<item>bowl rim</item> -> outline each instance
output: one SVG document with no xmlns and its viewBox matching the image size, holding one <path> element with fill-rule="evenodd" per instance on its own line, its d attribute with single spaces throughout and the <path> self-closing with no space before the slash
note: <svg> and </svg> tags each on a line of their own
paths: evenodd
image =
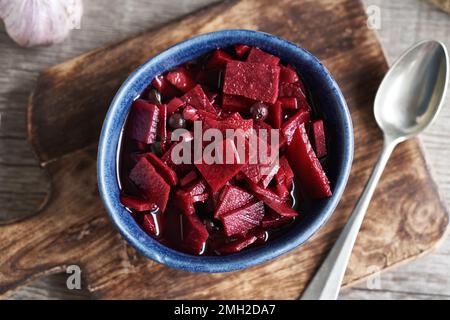
<svg viewBox="0 0 450 320">
<path fill-rule="evenodd" d="M 145 256 L 157 262 L 176 269 L 194 272 L 203 272 L 214 273 L 234 271 L 254 266 L 275 258 L 296 248 L 305 242 L 320 229 L 331 216 L 340 200 L 349 177 L 353 158 L 354 142 L 352 120 L 345 100 L 336 82 L 328 71 L 317 58 L 306 50 L 289 41 L 270 34 L 258 31 L 242 29 L 227 29 L 199 35 L 177 43 L 149 59 L 134 71 L 121 85 L 110 105 L 103 124 L 99 142 L 97 164 L 97 177 L 100 196 L 111 220 L 124 238 L 139 252 Z M 255 37 L 262 41 L 267 41 L 274 47 L 287 47 L 320 70 L 323 78 L 340 108 L 339 115 L 343 122 L 343 168 L 338 174 L 333 195 L 315 220 L 303 231 L 289 237 L 290 241 L 274 245 L 272 241 L 260 247 L 225 256 L 195 256 L 180 252 L 165 246 L 145 233 L 134 221 L 128 211 L 121 205 L 119 200 L 116 167 L 117 159 L 116 154 L 117 144 L 113 143 L 116 135 L 115 131 L 121 131 L 124 122 L 118 123 L 116 117 L 118 112 L 123 106 L 123 101 L 129 99 L 134 84 L 140 80 L 151 66 L 160 63 L 174 55 L 181 49 L 185 50 L 208 41 L 219 41 L 225 37 Z"/>
</svg>

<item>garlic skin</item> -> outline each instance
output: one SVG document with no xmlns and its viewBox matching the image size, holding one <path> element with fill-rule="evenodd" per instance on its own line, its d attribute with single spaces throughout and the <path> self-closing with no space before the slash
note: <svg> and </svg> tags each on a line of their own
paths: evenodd
<svg viewBox="0 0 450 320">
<path fill-rule="evenodd" d="M 15 42 L 24 47 L 30 47 L 38 45 L 49 45 L 63 41 L 67 36 L 71 30 L 80 26 L 83 9 L 82 0 L 0 0 L 0 18 L 3 19 L 7 33 Z"/>
</svg>

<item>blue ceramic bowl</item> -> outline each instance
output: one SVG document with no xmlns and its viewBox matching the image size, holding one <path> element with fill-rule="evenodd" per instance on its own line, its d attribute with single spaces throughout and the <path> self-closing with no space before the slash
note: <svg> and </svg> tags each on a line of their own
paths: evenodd
<svg viewBox="0 0 450 320">
<path fill-rule="evenodd" d="M 104 122 L 99 144 L 98 159 L 98 182 L 101 197 L 112 221 L 123 236 L 131 245 L 148 258 L 173 268 L 181 269 L 193 272 L 227 272 L 247 268 L 275 258 L 301 245 L 321 227 L 333 213 L 342 195 L 350 172 L 353 155 L 353 133 L 350 115 L 340 89 L 327 70 L 313 55 L 292 43 L 269 34 L 255 31 L 243 30 L 224 30 L 198 36 L 177 44 L 149 60 L 137 69 L 122 85 L 112 102 Z M 329 139 L 329 164 L 327 172 L 331 183 L 333 196 L 313 203 L 301 219 L 283 235 L 258 248 L 252 248 L 235 254 L 224 256 L 195 256 L 176 251 L 163 245 L 146 234 L 135 222 L 128 211 L 124 209 L 119 200 L 119 190 L 117 168 L 119 144 L 122 130 L 132 103 L 148 85 L 154 77 L 176 66 L 197 58 L 217 48 L 241 43 L 258 47 L 279 57 L 285 62 L 292 64 L 300 73 L 312 96 L 316 98 L 321 116 L 324 118 Z"/>
</svg>

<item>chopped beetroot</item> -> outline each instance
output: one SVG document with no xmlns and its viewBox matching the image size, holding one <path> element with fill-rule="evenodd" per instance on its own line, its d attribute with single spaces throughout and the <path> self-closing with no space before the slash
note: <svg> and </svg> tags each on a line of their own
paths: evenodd
<svg viewBox="0 0 450 320">
<path fill-rule="evenodd" d="M 180 180 L 180 186 L 183 187 L 191 183 L 198 178 L 196 171 L 192 170 L 186 175 L 182 178 Z"/>
<path fill-rule="evenodd" d="M 184 189 L 191 197 L 202 194 L 206 191 L 207 185 L 206 181 L 203 179 L 197 179 L 187 187 Z"/>
<path fill-rule="evenodd" d="M 180 108 L 185 105 L 185 102 L 179 98 L 177 97 L 172 98 L 170 101 L 167 105 L 167 111 L 168 115 L 170 115 L 177 111 Z"/>
<path fill-rule="evenodd" d="M 278 163 L 273 163 L 273 164 L 268 166 L 267 169 L 268 172 L 263 175 L 262 178 L 261 183 L 265 189 L 266 189 L 278 171 L 280 167 Z"/>
<path fill-rule="evenodd" d="M 241 171 L 244 175 L 254 183 L 258 183 L 261 179 L 262 175 L 261 177 L 260 166 L 257 164 L 248 164 L 242 168 Z"/>
<path fill-rule="evenodd" d="M 289 197 L 290 192 L 286 185 L 285 181 L 279 182 L 277 181 L 276 185 L 275 186 L 275 192 L 280 198 L 284 199 L 288 197 Z"/>
<path fill-rule="evenodd" d="M 199 117 L 198 111 L 197 109 L 189 105 L 187 105 L 183 110 L 183 118 L 188 121 L 194 121 L 198 120 L 200 116 Z"/>
<path fill-rule="evenodd" d="M 209 236 L 207 229 L 196 215 L 192 215 L 188 216 L 183 216 L 183 245 L 190 253 L 194 254 L 199 255 L 203 253 L 205 249 L 206 242 Z"/>
<path fill-rule="evenodd" d="M 256 197 L 262 201 L 273 210 L 280 215 L 288 217 L 293 217 L 299 214 L 287 203 L 285 199 L 280 198 L 277 194 L 256 184 L 250 183 L 250 186 L 253 192 L 255 192 Z"/>
<path fill-rule="evenodd" d="M 299 108 L 297 100 L 297 98 L 293 97 L 285 97 L 283 98 L 279 98 L 278 101 L 283 109 L 294 110 Z"/>
<path fill-rule="evenodd" d="M 140 212 L 154 210 L 156 207 L 155 203 L 132 196 L 122 194 L 121 196 L 120 194 L 120 200 L 123 205 L 127 207 L 135 210 Z"/>
<path fill-rule="evenodd" d="M 295 83 L 299 81 L 299 79 L 298 75 L 296 71 L 290 68 L 284 66 L 280 66 L 280 83 Z"/>
<path fill-rule="evenodd" d="M 238 173 L 245 164 L 244 160 L 236 159 L 235 158 L 234 163 L 226 163 L 225 159 L 221 159 L 222 163 L 206 164 L 204 161 L 195 165 L 207 182 L 213 191 L 217 191 L 221 188 L 232 178 Z M 230 139 L 225 139 L 223 142 L 223 150 L 228 150 L 224 154 L 230 150 L 236 150 L 236 147 L 233 141 L 228 140 Z"/>
<path fill-rule="evenodd" d="M 266 229 L 271 228 L 279 228 L 283 226 L 292 222 L 293 218 L 292 217 L 288 217 L 282 216 L 276 213 L 271 210 L 267 210 L 267 211 L 261 223 L 262 228 Z"/>
<path fill-rule="evenodd" d="M 319 119 L 312 122 L 312 130 L 315 149 L 317 157 L 320 158 L 324 157 L 327 153 L 326 146 L 325 131 L 324 130 L 323 121 Z"/>
<path fill-rule="evenodd" d="M 298 83 L 281 83 L 279 89 L 279 97 L 294 97 L 299 99 L 306 99 L 306 96 L 300 84 Z"/>
<path fill-rule="evenodd" d="M 176 193 L 175 197 L 177 209 L 178 208 L 183 214 L 188 215 L 194 215 L 195 213 L 195 209 L 194 204 L 193 197 L 187 193 L 188 192 L 182 190 L 178 190 Z"/>
<path fill-rule="evenodd" d="M 248 62 L 255 63 L 260 63 L 277 66 L 280 60 L 279 58 L 273 55 L 267 53 L 257 48 L 253 47 L 250 51 L 246 61 Z"/>
<path fill-rule="evenodd" d="M 240 208 L 228 212 L 220 216 L 220 218 L 224 227 L 224 232 L 226 236 L 231 236 L 238 235 L 242 236 L 246 234 L 249 230 L 259 225 L 264 216 L 264 205 L 262 201 L 253 201 Z"/>
<path fill-rule="evenodd" d="M 266 64 L 233 61 L 228 63 L 226 67 L 223 88 L 223 93 L 231 95 L 237 95 L 246 97 L 255 100 L 274 104 L 278 96 L 278 86 L 280 70 L 279 66 L 274 66 Z"/>
<path fill-rule="evenodd" d="M 319 161 L 326 161 L 326 135 L 324 122 L 316 112 L 321 106 L 310 107 L 309 102 L 320 101 L 310 96 L 294 66 L 282 62 L 276 56 L 245 44 L 237 44 L 229 48 L 220 48 L 157 76 L 132 105 L 123 136 L 119 173 L 120 177 L 120 200 L 143 230 L 149 235 L 170 248 L 194 255 L 227 255 L 260 245 L 282 235 L 298 214 L 292 204 L 310 203 L 315 199 L 332 195 L 329 183 Z M 303 192 L 294 192 L 294 177 L 298 189 Z M 313 144 L 314 151 L 308 139 L 308 134 Z M 308 215 L 308 206 L 303 214 Z"/>
<path fill-rule="evenodd" d="M 228 95 L 224 95 L 222 98 L 222 109 L 226 111 L 235 112 L 240 112 L 245 114 L 249 112 L 250 107 L 254 104 L 254 101 L 250 99 L 240 96 Z"/>
<path fill-rule="evenodd" d="M 196 86 L 196 82 L 192 79 L 192 77 L 189 72 L 189 71 L 182 67 L 167 74 L 166 78 L 173 86 L 177 88 L 183 92 L 187 92 L 194 88 Z"/>
<path fill-rule="evenodd" d="M 156 139 L 157 132 L 158 128 L 159 118 L 159 110 L 157 106 L 146 102 L 146 101 L 139 99 L 133 102 L 130 114 L 129 125 L 129 137 L 138 141 L 148 144 L 153 143 Z"/>
<path fill-rule="evenodd" d="M 305 108 L 302 108 L 293 116 L 286 121 L 282 126 L 281 130 L 283 134 L 287 141 L 288 146 L 293 138 L 294 133 L 299 126 L 309 121 L 310 119 L 310 110 Z"/>
<path fill-rule="evenodd" d="M 216 50 L 215 50 L 206 64 L 206 68 L 212 69 L 216 69 L 223 68 L 226 66 L 227 62 L 235 60 L 229 55 L 229 54 L 222 50 L 218 49 Z"/>
<path fill-rule="evenodd" d="M 170 99 L 178 95 L 180 91 L 173 86 L 167 79 L 161 75 L 155 78 L 152 82 L 152 86 L 158 90 L 166 99 Z"/>
<path fill-rule="evenodd" d="M 234 46 L 234 47 L 236 55 L 242 58 L 243 57 L 251 50 L 251 47 L 247 45 L 239 44 L 237 45 Z"/>
<path fill-rule="evenodd" d="M 184 95 L 180 98 L 188 104 L 196 108 L 197 109 L 215 113 L 215 110 L 205 93 L 200 85 L 197 85 Z"/>
<path fill-rule="evenodd" d="M 173 161 L 172 153 L 174 149 L 180 142 L 176 143 L 173 143 L 169 149 L 162 155 L 161 160 L 166 164 L 180 176 L 182 176 L 186 174 L 194 168 L 193 163 L 192 165 L 192 160 L 191 158 L 191 163 L 187 163 L 175 164 Z M 184 154 L 180 154 L 181 157 Z"/>
<path fill-rule="evenodd" d="M 281 127 L 283 115 L 282 110 L 282 104 L 278 101 L 276 102 L 270 106 L 269 115 L 269 121 L 273 127 L 277 129 Z"/>
<path fill-rule="evenodd" d="M 249 235 L 241 239 L 238 239 L 229 243 L 226 243 L 216 249 L 216 251 L 220 253 L 221 254 L 226 254 L 235 253 L 240 251 L 257 241 L 259 239 L 254 235 Z"/>
<path fill-rule="evenodd" d="M 286 183 L 289 188 L 292 186 L 293 178 L 294 178 L 294 174 L 290 165 L 286 157 L 284 156 L 282 156 L 279 160 L 280 168 L 282 169 L 285 180 Z"/>
<path fill-rule="evenodd" d="M 149 213 L 144 215 L 142 223 L 142 226 L 145 232 L 150 235 L 154 236 L 158 236 L 159 234 L 158 225 L 158 218 L 156 214 Z"/>
<path fill-rule="evenodd" d="M 147 159 L 146 157 L 142 157 L 131 171 L 129 176 L 132 182 L 141 190 L 148 201 L 156 204 L 159 208 L 161 212 L 164 212 L 166 207 L 170 191 L 170 187 L 164 180 L 155 170 L 151 163 Z"/>
<path fill-rule="evenodd" d="M 329 181 L 310 143 L 304 124 L 301 124 L 295 132 L 291 143 L 288 147 L 287 156 L 289 163 L 292 167 L 294 172 L 299 179 L 300 184 L 307 195 L 314 199 L 329 197 L 332 195 L 330 187 Z"/>
<path fill-rule="evenodd" d="M 260 129 L 262 129 L 267 131 L 267 142 L 271 142 L 272 138 L 272 131 L 270 130 L 275 129 L 272 126 L 264 122 L 260 121 L 256 122 L 254 122 L 254 128 L 257 132 L 259 135 Z M 271 143 L 270 144 L 272 148 L 276 148 L 276 147 L 280 148 L 284 146 L 287 142 L 286 138 L 281 134 L 279 134 L 278 141 L 278 146 L 274 145 Z"/>
<path fill-rule="evenodd" d="M 220 194 L 214 215 L 217 220 L 220 216 L 230 211 L 234 210 L 247 204 L 254 199 L 254 196 L 247 191 L 239 187 L 229 185 L 225 186 Z"/>
<path fill-rule="evenodd" d="M 160 139 L 162 149 L 165 150 L 169 139 L 167 133 L 167 126 L 168 114 L 167 105 L 163 104 L 158 106 L 159 110 L 158 134 L 158 135 Z"/>
<path fill-rule="evenodd" d="M 176 185 L 178 181 L 178 178 L 176 173 L 165 163 L 158 157 L 155 154 L 151 153 L 147 153 L 146 156 L 148 161 L 152 164 L 155 169 L 164 179 L 169 185 Z"/>
</svg>

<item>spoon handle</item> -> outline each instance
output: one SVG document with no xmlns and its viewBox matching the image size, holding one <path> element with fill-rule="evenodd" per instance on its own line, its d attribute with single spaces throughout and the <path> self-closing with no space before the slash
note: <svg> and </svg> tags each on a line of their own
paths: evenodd
<svg viewBox="0 0 450 320">
<path fill-rule="evenodd" d="M 324 261 L 303 293 L 301 300 L 336 300 L 338 295 L 348 262 L 355 242 L 369 204 L 382 173 L 391 154 L 397 143 L 395 140 L 385 137 L 382 152 L 362 193 L 349 219 L 334 245 Z"/>
</svg>

